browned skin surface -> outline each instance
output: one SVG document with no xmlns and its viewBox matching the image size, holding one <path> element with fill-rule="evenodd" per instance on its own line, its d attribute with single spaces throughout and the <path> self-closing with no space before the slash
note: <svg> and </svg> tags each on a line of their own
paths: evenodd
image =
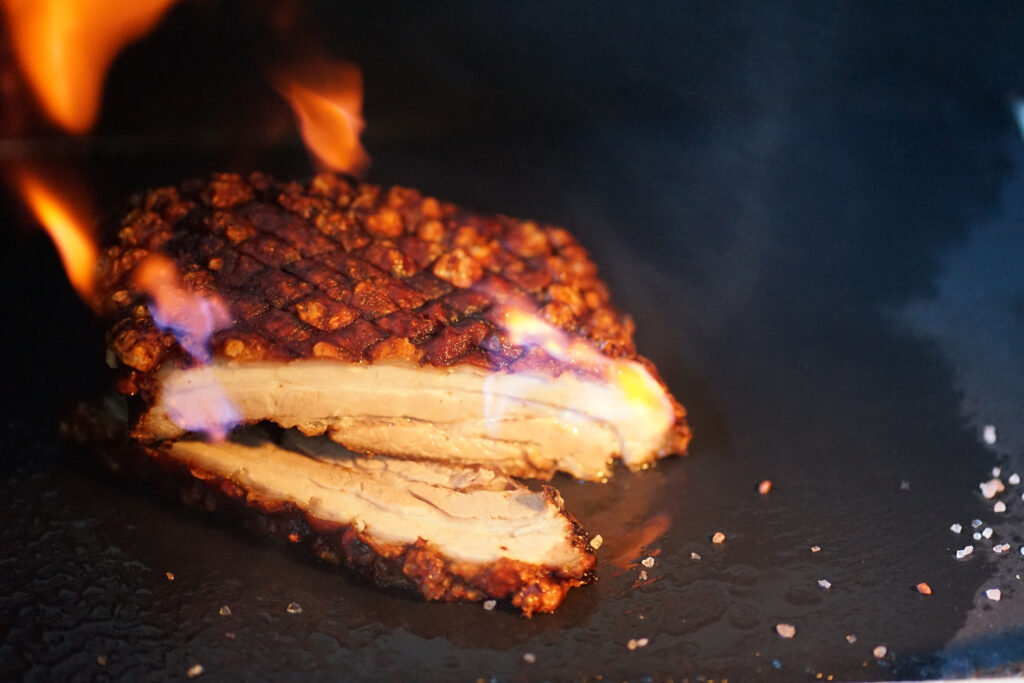
<svg viewBox="0 0 1024 683">
<path fill-rule="evenodd" d="M 174 458 L 158 446 L 144 446 L 127 439 L 127 425 L 96 406 L 82 404 L 64 425 L 65 437 L 89 447 L 110 470 L 149 481 L 165 494 L 192 507 L 242 524 L 252 532 L 301 549 L 323 561 L 355 571 L 377 586 L 404 589 L 430 600 L 448 602 L 477 601 L 492 598 L 509 602 L 529 617 L 534 612 L 554 612 L 570 589 L 592 581 L 596 559 L 578 522 L 566 509 L 556 489 L 544 487 L 545 494 L 570 522 L 574 531 L 572 544 L 583 550 L 581 566 L 559 568 L 534 565 L 505 558 L 488 565 L 454 561 L 436 552 L 422 539 L 412 545 L 383 544 L 349 525 L 318 519 L 288 502 L 270 500 L 251 494 L 235 480 L 194 470 Z"/>
<path fill-rule="evenodd" d="M 131 287 L 133 268 L 153 250 L 171 256 L 194 291 L 220 295 L 229 307 L 235 323 L 212 337 L 214 357 L 239 361 L 332 358 L 351 363 L 396 358 L 437 366 L 471 364 L 498 371 L 543 370 L 556 373 L 570 369 L 539 350 L 513 345 L 501 327 L 502 313 L 508 306 L 535 313 L 573 336 L 586 338 L 605 356 L 640 360 L 658 377 L 650 363 L 635 353 L 632 319 L 611 306 L 608 292 L 586 250 L 564 229 L 502 216 L 482 216 L 401 187 L 386 189 L 327 174 L 317 176 L 307 185 L 277 182 L 266 176 L 220 174 L 207 181 L 192 181 L 138 195 L 103 258 L 94 307 L 111 322 L 110 349 L 119 369 L 118 390 L 147 404 L 153 400 L 155 370 L 167 364 L 187 365 L 191 363 L 171 334 L 156 330 L 142 295 Z M 683 453 L 690 437 L 683 408 L 676 402 L 675 448 Z"/>
</svg>

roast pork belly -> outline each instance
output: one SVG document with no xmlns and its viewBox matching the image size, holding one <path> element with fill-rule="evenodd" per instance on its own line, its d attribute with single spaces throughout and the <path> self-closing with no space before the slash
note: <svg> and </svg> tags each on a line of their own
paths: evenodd
<svg viewBox="0 0 1024 683">
<path fill-rule="evenodd" d="M 601 480 L 616 457 L 635 470 L 664 455 L 685 452 L 690 435 L 682 406 L 670 395 L 651 364 L 635 352 L 632 319 L 615 309 L 589 255 L 565 229 L 499 216 L 482 216 L 403 188 L 384 189 L 328 174 L 315 177 L 309 184 L 281 183 L 256 173 L 246 178 L 227 174 L 137 196 L 104 257 L 94 306 L 112 322 L 108 360 L 119 372 L 118 389 L 134 401 L 134 438 L 154 442 L 201 430 L 204 420 L 224 419 L 231 425 L 269 420 L 311 435 L 324 433 L 355 451 L 457 463 L 483 463 L 514 475 L 549 477 L 559 469 L 581 479 Z M 155 252 L 172 260 L 190 292 L 225 303 L 229 320 L 212 331 L 208 358 L 198 358 L 187 336 L 154 318 L 148 296 L 136 286 L 136 270 Z M 210 415 L 224 405 L 231 419 Z"/>
</svg>

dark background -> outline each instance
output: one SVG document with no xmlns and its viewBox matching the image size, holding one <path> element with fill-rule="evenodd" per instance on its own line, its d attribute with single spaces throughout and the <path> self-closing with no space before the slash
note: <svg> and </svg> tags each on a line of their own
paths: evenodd
<svg viewBox="0 0 1024 683">
<path fill-rule="evenodd" d="M 1008 513 L 997 518 L 976 491 L 995 463 L 1011 471 L 1022 457 L 1021 413 L 1006 409 L 995 449 L 979 442 L 979 428 L 992 418 L 964 406 L 1010 406 L 1015 396 L 969 382 L 964 356 L 1018 388 L 1020 324 L 1001 336 L 971 335 L 969 315 L 958 346 L 943 342 L 941 322 L 924 330 L 906 310 L 947 310 L 949 292 L 978 291 L 1000 278 L 1007 296 L 958 303 L 1002 321 L 1024 319 L 1020 263 L 954 269 L 958 252 L 1005 216 L 1021 188 L 1021 141 L 1011 103 L 1024 89 L 1024 7 L 990 3 L 430 3 L 249 3 L 182 0 L 149 37 L 123 51 L 110 72 L 101 119 L 90 137 L 72 140 L 35 123 L 0 140 L 3 165 L 27 160 L 81 171 L 104 210 L 147 187 L 222 170 L 256 170 L 302 179 L 312 172 L 286 107 L 262 76 L 265 69 L 316 45 L 363 68 L 371 182 L 407 184 L 467 206 L 565 224 L 590 248 L 620 305 L 636 317 L 638 344 L 689 410 L 696 435 L 691 456 L 600 486 L 555 480 L 586 527 L 605 536 L 599 583 L 572 593 L 558 614 L 526 620 L 508 612 L 426 604 L 381 593 L 113 480 L 56 442 L 56 424 L 68 402 L 103 387 L 102 335 L 65 282 L 51 246 L 10 193 L 1 211 L 0 278 L 4 296 L 0 526 L 0 675 L 29 678 L 181 676 L 195 662 L 221 678 L 584 678 L 797 678 L 878 679 L 1017 671 L 1024 658 L 1020 553 L 1021 491 L 1007 492 Z M 951 556 L 969 540 L 947 528 L 976 518 L 997 529 L 966 562 Z M 652 583 L 635 586 L 639 559 L 657 553 Z M 994 252 L 1018 249 L 1022 227 L 1003 230 Z M 667 518 L 669 530 L 653 540 L 637 532 Z M 778 621 L 798 627 L 792 642 L 774 634 Z M 31 105 L 15 88 L 5 112 Z M 769 497 L 755 493 L 763 477 L 776 483 Z M 991 553 L 996 541 L 1014 545 L 1008 557 Z M 999 603 L 983 599 L 986 587 L 1004 591 Z M 641 636 L 651 645 L 631 652 L 626 641 Z M 920 580 L 935 589 L 927 599 L 913 589 Z M 293 599 L 305 606 L 301 616 L 283 610 Z M 708 541 L 720 529 L 729 537 L 721 548 Z"/>
</svg>

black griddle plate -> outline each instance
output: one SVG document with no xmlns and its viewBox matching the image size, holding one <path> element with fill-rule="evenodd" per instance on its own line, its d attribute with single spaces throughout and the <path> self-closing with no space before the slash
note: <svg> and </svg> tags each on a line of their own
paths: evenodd
<svg viewBox="0 0 1024 683">
<path fill-rule="evenodd" d="M 989 414 L 967 415 L 964 406 L 992 406 L 984 387 L 963 374 L 1018 338 L 944 343 L 941 323 L 950 272 L 959 274 L 954 292 L 993 281 L 983 264 L 956 270 L 957 253 L 1007 211 L 1021 147 L 1008 104 L 1024 57 L 1013 50 L 1021 19 L 1004 9 L 974 7 L 956 14 L 865 5 L 741 7 L 656 5 L 628 13 L 616 3 L 600 3 L 585 13 L 535 2 L 491 16 L 456 4 L 441 4 L 428 15 L 403 6 L 357 10 L 343 21 L 326 5 L 313 5 L 366 71 L 371 181 L 407 184 L 478 209 L 530 216 L 566 225 L 592 250 L 619 304 L 637 317 L 638 343 L 689 410 L 696 437 L 690 454 L 641 473 L 620 472 L 606 485 L 554 481 L 585 527 L 603 536 L 597 584 L 573 591 L 558 612 L 527 620 L 507 609 L 431 604 L 383 591 L 153 496 L 146 488 L 114 479 L 57 443 L 56 422 L 66 402 L 103 386 L 102 337 L 63 280 L 49 245 L 11 201 L 5 209 L 0 287 L 4 293 L 4 414 L 0 434 L 0 679 L 181 679 L 197 663 L 212 680 L 483 679 L 867 680 L 1018 671 L 1024 658 L 1020 486 L 1009 488 L 1006 513 L 997 515 L 976 487 L 1001 463 L 1005 482 L 1024 454 L 1011 440 L 988 448 L 978 436 Z M 108 206 L 131 191 L 224 169 L 264 169 L 289 178 L 311 172 L 294 143 L 240 152 L 237 137 L 207 149 L 177 149 L 152 126 L 139 149 L 105 145 L 112 127 L 139 125 L 139 95 L 154 85 L 134 77 L 185 41 L 189 21 L 208 8 L 177 9 L 163 30 L 114 71 L 109 115 L 92 148 L 72 147 Z M 1020 325 L 1024 310 L 1013 295 L 985 302 L 987 317 Z M 973 518 L 996 530 L 992 539 L 970 540 Z M 1003 230 L 996 251 L 1019 249 L 1018 232 Z M 1012 436 L 1023 418 L 1008 411 L 999 427 Z M 213 69 L 212 83 L 239 69 L 230 59 Z M 953 552 L 970 542 L 974 555 L 957 562 Z M 775 633 L 779 622 L 796 627 L 792 640 Z M 756 492 L 763 478 L 774 482 L 768 496 Z M 984 597 L 992 586 L 1003 591 L 999 603 Z M 1018 287 L 1020 269 L 999 279 Z"/>
</svg>

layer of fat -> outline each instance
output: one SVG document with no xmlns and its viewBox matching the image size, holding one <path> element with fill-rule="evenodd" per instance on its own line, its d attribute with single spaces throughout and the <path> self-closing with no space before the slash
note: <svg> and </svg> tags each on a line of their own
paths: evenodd
<svg viewBox="0 0 1024 683">
<path fill-rule="evenodd" d="M 620 456 L 628 467 L 637 468 L 667 453 L 674 416 L 667 396 L 661 403 L 637 402 L 621 384 L 596 380 L 566 372 L 556 377 L 541 374 L 489 372 L 473 367 L 436 368 L 404 363 L 354 364 L 321 360 L 300 360 L 284 363 L 222 363 L 206 367 L 169 371 L 163 376 L 161 397 L 140 424 L 147 437 L 174 438 L 186 430 L 197 430 L 196 417 L 223 412 L 224 396 L 233 407 L 232 417 L 246 421 L 269 420 L 313 434 L 328 432 L 334 439 L 355 450 L 441 460 L 490 464 L 517 474 L 549 474 L 559 469 L 579 478 L 595 480 L 607 476 L 610 459 Z"/>
<path fill-rule="evenodd" d="M 540 566 L 571 567 L 580 561 L 583 552 L 572 545 L 573 528 L 556 505 L 541 493 L 535 493 L 486 468 L 452 468 L 436 463 L 425 463 L 382 457 L 365 457 L 332 449 L 320 439 L 302 454 L 271 443 L 248 445 L 230 442 L 212 443 L 183 440 L 170 444 L 169 455 L 187 464 L 197 474 L 207 473 L 233 480 L 253 495 L 277 501 L 289 501 L 318 519 L 352 526 L 377 542 L 407 545 L 422 537 L 432 549 L 453 560 L 482 564 L 504 557 Z"/>
</svg>

